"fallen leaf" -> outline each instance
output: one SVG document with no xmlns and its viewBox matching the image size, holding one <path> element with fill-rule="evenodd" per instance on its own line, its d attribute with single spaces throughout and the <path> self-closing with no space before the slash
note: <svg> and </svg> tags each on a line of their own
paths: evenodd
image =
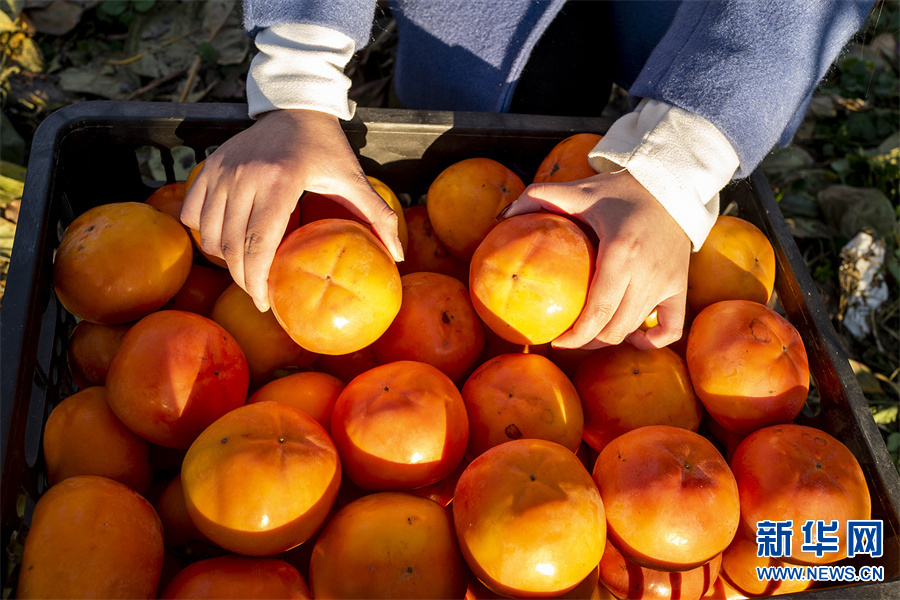
<svg viewBox="0 0 900 600">
<path fill-rule="evenodd" d="M 825 223 L 833 227 L 846 237 L 850 238 L 868 227 L 879 237 L 884 238 L 890 236 L 895 224 L 894 208 L 890 201 L 880 190 L 873 188 L 860 188 L 843 185 L 834 185 L 821 190 L 817 196 Z"/>
<path fill-rule="evenodd" d="M 863 392 L 867 394 L 885 394 L 878 380 L 869 367 L 863 363 L 853 359 L 848 359 L 851 367 Z"/>
<path fill-rule="evenodd" d="M 91 68 L 70 67 L 60 73 L 60 87 L 65 91 L 94 95 L 109 99 L 118 99 L 140 86 L 139 80 L 133 72 L 127 69 L 111 69 L 103 73 L 99 67 Z"/>
<path fill-rule="evenodd" d="M 44 34 L 60 36 L 68 33 L 77 26 L 81 19 L 84 10 L 82 4 L 68 0 L 55 0 L 45 7 L 35 8 L 28 7 L 27 13 L 36 31 Z"/>
</svg>

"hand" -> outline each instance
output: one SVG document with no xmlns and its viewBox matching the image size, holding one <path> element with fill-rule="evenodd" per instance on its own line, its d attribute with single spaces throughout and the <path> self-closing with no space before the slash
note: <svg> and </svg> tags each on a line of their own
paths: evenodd
<svg viewBox="0 0 900 600">
<path fill-rule="evenodd" d="M 228 140 L 208 157 L 186 196 L 180 217 L 185 225 L 200 231 L 202 250 L 225 259 L 234 281 L 248 293 L 261 312 L 269 309 L 267 278 L 276 250 L 284 235 L 290 215 L 305 190 L 322 194 L 342 204 L 369 223 L 396 260 L 403 260 L 403 253 L 397 231 L 398 217 L 370 185 L 336 117 L 320 112 L 304 110 L 279 110 L 263 114 L 251 127 Z"/>
<path fill-rule="evenodd" d="M 599 237 L 596 266 L 583 311 L 572 327 L 552 343 L 558 348 L 595 348 L 618 344 L 625 340 L 642 349 L 663 347 L 681 338 L 685 313 L 688 268 L 691 246 L 689 238 L 661 204 L 627 171 L 601 174 L 576 182 L 533 184 L 510 206 L 504 217 L 543 210 L 572 216 L 589 225 Z M 659 325 L 644 332 L 637 329 L 656 307 Z"/>
</svg>

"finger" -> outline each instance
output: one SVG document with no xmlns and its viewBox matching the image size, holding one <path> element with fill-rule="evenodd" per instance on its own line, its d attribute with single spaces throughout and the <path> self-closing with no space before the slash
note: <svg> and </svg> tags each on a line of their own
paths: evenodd
<svg viewBox="0 0 900 600">
<path fill-rule="evenodd" d="M 266 312 L 270 308 L 267 279 L 277 250 L 284 236 L 291 211 L 280 209 L 272 204 L 263 205 L 255 204 L 247 225 L 243 255 L 244 277 L 245 289 L 261 312 Z"/>
<path fill-rule="evenodd" d="M 181 222 L 186 226 L 195 230 L 199 230 L 200 223 L 200 219 L 207 192 L 207 182 L 201 171 L 187 192 L 183 204 L 180 216 Z"/>
<path fill-rule="evenodd" d="M 239 187 L 232 191 L 225 206 L 221 231 L 220 248 L 232 278 L 241 288 L 247 291 L 245 280 L 244 249 L 248 232 L 248 225 L 254 205 L 255 198 L 253 192 Z"/>
<path fill-rule="evenodd" d="M 199 227 L 194 228 L 200 233 L 200 246 L 204 253 L 224 259 L 221 249 L 222 230 L 227 200 L 226 194 L 227 190 L 220 185 L 215 189 L 208 189 L 199 218 Z"/>
<path fill-rule="evenodd" d="M 575 192 L 571 187 L 558 184 L 532 184 L 527 186 L 524 192 L 503 211 L 502 218 L 507 218 L 518 215 L 539 212 L 543 210 L 555 213 L 571 214 L 572 201 L 568 198 Z"/>
<path fill-rule="evenodd" d="M 643 350 L 664 347 L 679 340 L 683 335 L 686 307 L 686 301 L 685 294 L 679 293 L 660 303 L 657 309 L 658 325 L 645 331 L 634 332 L 627 340 L 635 346 Z"/>
<path fill-rule="evenodd" d="M 581 348 L 594 341 L 597 336 L 608 324 L 615 314 L 618 307 L 624 297 L 630 281 L 630 277 L 623 276 L 621 272 L 613 274 L 612 269 L 605 269 L 600 266 L 605 260 L 598 255 L 597 262 L 597 268 L 590 286 L 584 307 L 580 315 L 571 328 L 552 342 L 553 347 L 564 348 Z M 595 344 L 593 347 L 602 347 Z"/>
<path fill-rule="evenodd" d="M 371 186 L 364 177 L 355 185 L 340 189 L 337 194 L 324 194 L 347 208 L 371 224 L 373 230 L 388 250 L 395 261 L 400 262 L 405 258 L 399 236 L 399 217 L 387 203 Z M 349 198 L 353 199 L 352 203 Z"/>
</svg>

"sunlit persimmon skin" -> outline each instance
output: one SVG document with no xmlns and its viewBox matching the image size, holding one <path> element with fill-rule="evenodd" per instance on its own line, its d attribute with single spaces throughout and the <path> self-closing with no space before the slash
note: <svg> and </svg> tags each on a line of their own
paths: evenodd
<svg viewBox="0 0 900 600">
<path fill-rule="evenodd" d="M 847 520 L 866 520 L 871 518 L 871 499 L 864 474 L 856 458 L 844 444 L 832 436 L 815 428 L 792 424 L 766 427 L 750 434 L 737 446 L 731 463 L 740 493 L 741 511 L 741 526 L 745 534 L 755 538 L 759 521 L 793 521 L 791 553 L 781 560 L 798 564 L 827 564 L 846 557 Z M 839 551 L 825 553 L 819 558 L 814 552 L 801 550 L 804 538 L 801 528 L 807 520 L 838 521 L 838 531 L 828 534 L 839 541 Z"/>
<path fill-rule="evenodd" d="M 599 564 L 583 581 L 569 591 L 563 594 L 555 596 L 555 598 L 581 600 L 618 600 L 599 580 Z M 471 576 L 468 587 L 466 591 L 465 600 L 502 600 L 507 597 L 494 592 L 485 586 L 477 577 Z"/>
<path fill-rule="evenodd" d="M 584 440 L 599 453 L 611 440 L 625 432 L 646 425 L 669 425 L 698 431 L 704 409 L 694 393 L 685 361 L 669 348 L 640 350 L 628 343 L 595 350 L 583 360 L 573 380 L 584 407 L 585 423 Z"/>
<path fill-rule="evenodd" d="M 271 310 L 260 312 L 249 295 L 236 283 L 231 283 L 222 293 L 214 304 L 209 316 L 231 334 L 241 347 L 247 360 L 252 390 L 256 389 L 273 379 L 277 370 L 305 368 L 313 363 L 317 355 L 298 345 L 285 331 L 278 322 Z"/>
<path fill-rule="evenodd" d="M 690 570 L 669 572 L 646 568 L 624 557 L 607 538 L 607 544 L 599 566 L 600 581 L 617 597 L 639 600 L 698 600 L 711 589 L 714 582 L 719 575 L 722 562 L 722 555 L 718 554 L 706 563 Z"/>
<path fill-rule="evenodd" d="M 726 578 L 729 584 L 737 590 L 750 597 L 779 595 L 800 592 L 810 588 L 815 581 L 808 579 L 759 580 L 756 568 L 761 567 L 783 567 L 788 564 L 776 557 L 758 557 L 758 546 L 755 536 L 749 537 L 740 530 L 735 538 L 722 555 L 722 565 L 720 576 Z"/>
<path fill-rule="evenodd" d="M 369 491 L 410 489 L 437 482 L 450 474 L 463 458 L 469 431 L 466 409 L 459 391 L 449 378 L 433 366 L 415 361 L 398 361 L 373 368 L 350 381 L 336 400 L 332 413 L 331 434 L 342 460 L 345 474 L 360 488 Z"/>
<path fill-rule="evenodd" d="M 586 133 L 579 133 L 566 138 L 553 147 L 543 160 L 536 171 L 533 179 L 534 183 L 560 182 L 566 182 L 584 179 L 596 175 L 597 171 L 591 166 L 588 160 L 588 154 L 602 138 L 600 134 Z"/>
<path fill-rule="evenodd" d="M 162 599 L 181 599 L 188 600 L 232 598 L 236 600 L 240 599 L 261 598 L 306 600 L 312 598 L 307 584 L 297 569 L 285 561 L 277 558 L 260 558 L 229 555 L 201 560 L 190 564 L 176 574 L 159 596 Z"/>
<path fill-rule="evenodd" d="M 512 217 L 499 223 L 486 237 L 473 255 L 470 267 L 469 287 L 473 305 L 485 324 L 502 338 L 517 344 L 535 345 L 550 342 L 570 328 L 582 311 L 594 266 L 595 250 L 582 230 L 567 218 L 549 213 L 533 213 Z"/>
<path fill-rule="evenodd" d="M 462 598 L 465 592 L 469 573 L 459 551 L 450 513 L 434 501 L 401 492 L 379 492 L 362 497 L 346 505 L 329 520 L 316 541 L 310 561 L 310 586 L 315 598 Z"/>
<path fill-rule="evenodd" d="M 458 481 L 452 506 L 456 532 L 463 555 L 473 574 L 495 593 L 512 597 L 551 597 L 565 593 L 575 587 L 590 574 L 599 562 L 606 541 L 606 522 L 603 503 L 590 475 L 575 454 L 555 442 L 533 439 L 520 439 L 501 444 L 486 451 L 471 462 Z"/>
<path fill-rule="evenodd" d="M 427 208 L 424 204 L 410 206 L 403 211 L 408 230 L 408 242 L 404 249 L 405 254 L 404 261 L 397 264 L 401 275 L 417 272 L 435 272 L 445 274 L 456 278 L 464 283 L 468 283 L 469 262 L 453 257 L 436 235 L 428 217 Z"/>
<path fill-rule="evenodd" d="M 24 548 L 16 593 L 16 598 L 156 598 L 164 554 L 162 525 L 151 504 L 138 493 L 121 483 L 100 476 L 74 476 L 48 489 L 36 504 Z"/>
<path fill-rule="evenodd" d="M 78 216 L 67 228 L 54 258 L 53 275 L 54 290 L 64 308 L 81 319 L 104 324 L 119 324 L 131 322 L 159 309 L 179 291 L 188 276 L 193 256 L 189 238 L 180 223 L 167 214 L 147 204 L 139 202 L 119 202 L 97 206 Z"/>
<path fill-rule="evenodd" d="M 496 218 L 501 211 L 524 192 L 525 186 L 521 178 L 506 166 L 492 159 L 477 157 L 462 160 L 449 166 L 434 179 L 427 192 L 426 205 L 430 222 L 437 237 L 452 255 L 463 261 L 468 261 L 485 236 L 497 223 Z"/>
<path fill-rule="evenodd" d="M 698 312 L 715 302 L 742 299 L 766 305 L 774 289 L 776 266 L 774 250 L 766 235 L 753 224 L 739 217 L 720 215 L 699 250 L 691 254 L 688 278 L 687 302 L 693 311 Z"/>
<path fill-rule="evenodd" d="M 269 400 L 283 403 L 301 410 L 314 418 L 326 431 L 330 432 L 331 415 L 334 403 L 346 384 L 343 380 L 326 373 L 310 371 L 305 371 L 276 378 L 264 385 L 251 395 L 247 403 L 259 402 Z"/>
<path fill-rule="evenodd" d="M 467 458 L 472 459 L 491 447 L 519 438 L 536 438 L 549 440 L 561 444 L 573 452 L 577 451 L 582 441 L 583 421 L 582 404 L 574 385 L 550 360 L 539 354 L 503 354 L 480 366 L 465 382 L 461 390 L 469 417 L 470 431 Z"/>
<path fill-rule="evenodd" d="M 171 216 L 180 222 L 180 215 L 184 202 L 186 187 L 184 182 L 171 182 L 163 185 L 156 189 L 150 194 L 145 201 L 148 204 Z"/>
<path fill-rule="evenodd" d="M 249 378 L 246 359 L 236 341 L 220 325 L 203 316 L 183 311 L 167 310 L 154 313 L 140 320 L 129 329 L 110 365 L 106 385 L 109 404 L 115 414 L 128 428 L 153 443 L 170 448 L 187 448 L 201 431 L 220 416 L 246 402 Z"/>
<path fill-rule="evenodd" d="M 97 475 L 111 478 L 124 484 L 142 494 L 147 493 L 153 473 L 149 460 L 149 444 L 122 424 L 108 406 L 105 386 L 92 386 L 84 389 L 66 398 L 52 410 L 45 425 L 42 444 L 49 483 L 54 485 L 69 477 L 77 475 Z"/>
<path fill-rule="evenodd" d="M 342 475 L 340 458 L 328 434 L 312 417 L 295 408 L 277 402 L 260 402 L 243 406 L 223 416 L 204 431 L 190 447 L 185 457 L 181 472 L 187 510 L 198 530 L 219 546 L 236 553 L 253 556 L 265 556 L 288 550 L 308 540 L 324 522 L 336 499 Z"/>
<path fill-rule="evenodd" d="M 396 264 L 385 247 L 368 228 L 354 221 L 339 219 L 324 219 L 303 226 L 286 236 L 276 253 L 268 278 L 269 300 L 276 319 L 295 342 L 310 351 L 321 354 L 348 354 L 368 346 L 384 333 L 400 309 L 402 297 L 400 277 Z"/>
<path fill-rule="evenodd" d="M 104 385 L 110 362 L 118 349 L 122 339 L 130 327 L 130 324 L 110 325 L 97 324 L 82 320 L 75 327 L 70 336 L 67 351 L 67 362 L 74 381 L 81 388 Z"/>
<path fill-rule="evenodd" d="M 761 304 L 744 299 L 718 302 L 706 308 L 694 319 L 688 338 L 686 357 L 688 368 L 695 392 L 712 418 L 727 430 L 739 435 L 745 435 L 762 427 L 792 421 L 801 411 L 809 391 L 809 364 L 804 343 L 796 329 L 781 315 Z"/>
<path fill-rule="evenodd" d="M 464 283 L 450 276 L 437 273 L 421 272 L 401 276 L 402 296 L 401 308 L 384 334 L 373 343 L 373 349 L 379 362 L 384 363 L 402 360 L 413 360 L 430 364 L 440 370 L 455 382 L 460 382 L 470 374 L 483 349 L 485 342 L 484 326 L 473 307 L 468 289 Z"/>
<path fill-rule="evenodd" d="M 728 464 L 712 444 L 697 433 L 681 428 L 664 425 L 652 425 L 626 432 L 610 442 L 599 454 L 592 473 L 602 496 L 607 516 L 609 538 L 622 554 L 639 565 L 658 570 L 689 570 L 706 563 L 726 548 L 736 533 L 740 518 L 737 484 Z"/>
</svg>

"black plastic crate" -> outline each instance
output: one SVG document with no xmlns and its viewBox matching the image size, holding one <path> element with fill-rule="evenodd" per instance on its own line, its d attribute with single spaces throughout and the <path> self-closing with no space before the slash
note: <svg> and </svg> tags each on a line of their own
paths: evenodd
<svg viewBox="0 0 900 600">
<path fill-rule="evenodd" d="M 75 216 L 96 205 L 117 201 L 143 201 L 157 185 L 177 180 L 172 150 L 180 146 L 190 148 L 199 162 L 209 150 L 250 125 L 245 105 L 105 102 L 83 102 L 60 110 L 48 117 L 35 134 L 0 321 L 0 422 L 2 474 L 0 493 L 0 538 L 5 547 L 25 530 L 35 501 L 46 487 L 40 448 L 42 428 L 50 409 L 74 390 L 65 363 L 66 342 L 75 321 L 58 303 L 52 289 L 52 259 L 64 229 Z M 859 565 L 884 565 L 885 582 L 836 585 L 796 594 L 805 598 L 900 598 L 900 480 L 808 271 L 761 171 L 747 179 L 728 186 L 722 193 L 722 207 L 734 203 L 740 215 L 762 228 L 774 245 L 777 263 L 776 292 L 787 316 L 800 333 L 808 350 L 811 374 L 822 401 L 815 413 L 805 412 L 802 420 L 836 436 L 852 450 L 863 467 L 872 494 L 873 518 L 884 522 L 884 555 L 881 559 L 864 558 Z M 417 200 L 441 170 L 464 157 L 483 156 L 496 159 L 520 174 L 527 182 L 543 156 L 561 139 L 578 132 L 606 132 L 611 120 L 496 114 L 436 112 L 360 108 L 355 118 L 343 126 L 367 173 L 384 181 L 396 192 Z M 150 147 L 164 167 L 166 181 L 149 181 L 142 176 L 138 158 Z M 9 562 L 8 551 L 1 555 L 5 588 Z"/>
</svg>

